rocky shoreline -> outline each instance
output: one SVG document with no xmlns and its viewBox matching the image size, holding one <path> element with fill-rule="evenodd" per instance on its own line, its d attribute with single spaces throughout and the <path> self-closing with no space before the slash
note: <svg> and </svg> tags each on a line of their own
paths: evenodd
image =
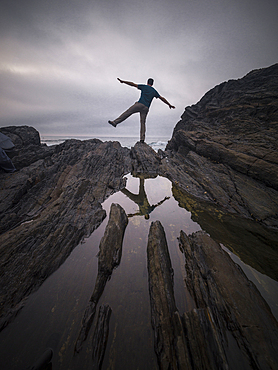
<svg viewBox="0 0 278 370">
<path fill-rule="evenodd" d="M 196 305 L 194 312 L 178 314 L 171 289 L 171 267 L 161 225 L 155 224 L 151 227 L 148 248 L 148 264 L 153 327 L 157 341 L 155 347 L 160 368 L 178 368 L 186 363 L 189 368 L 236 368 L 240 363 L 243 368 L 274 369 L 277 362 L 278 324 L 258 291 L 222 250 L 218 243 L 224 244 L 241 256 L 242 260 L 278 281 L 278 158 L 277 154 L 278 124 L 278 64 L 271 67 L 251 72 L 240 80 L 226 82 L 209 91 L 196 105 L 186 108 L 165 150 L 157 153 L 146 144 L 138 143 L 130 150 L 122 147 L 118 142 L 103 142 L 97 139 L 83 141 L 69 140 L 60 145 L 49 147 L 40 143 L 39 133 L 33 127 L 3 127 L 0 131 L 13 141 L 15 148 L 8 154 L 17 170 L 13 173 L 0 172 L 0 261 L 1 265 L 0 288 L 0 330 L 4 329 L 23 307 L 26 300 L 66 259 L 74 248 L 97 228 L 107 215 L 100 204 L 109 196 L 125 187 L 124 175 L 129 174 L 167 177 L 173 184 L 172 193 L 181 206 L 190 210 L 193 216 L 208 234 L 198 233 L 188 236 L 181 230 L 180 247 L 184 251 L 188 290 L 192 292 Z M 165 299 L 157 296 L 154 289 L 160 284 L 165 287 Z M 238 347 L 235 365 L 229 347 L 235 343 Z M 215 338 L 200 354 L 197 350 L 208 338 Z M 164 256 L 155 268 L 156 258 L 152 253 Z M 155 315 L 165 313 L 167 324 Z M 166 305 L 160 307 L 158 301 L 162 299 Z M 161 267 L 163 272 L 154 275 Z M 210 353 L 218 353 L 213 359 Z M 114 264 L 107 274 L 111 275 Z"/>
</svg>

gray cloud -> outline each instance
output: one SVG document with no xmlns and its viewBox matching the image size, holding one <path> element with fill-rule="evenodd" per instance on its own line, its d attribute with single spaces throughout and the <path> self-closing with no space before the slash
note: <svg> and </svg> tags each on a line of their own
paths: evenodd
<svg viewBox="0 0 278 370">
<path fill-rule="evenodd" d="M 277 62 L 278 49 L 277 10 L 276 1 L 244 0 L 232 2 L 226 0 L 198 1 L 173 0 L 129 1 L 73 1 L 49 0 L 45 2 L 4 0 L 0 17 L 0 125 L 15 124 L 31 124 L 43 134 L 96 135 L 108 133 L 107 120 L 113 119 L 137 100 L 139 95 L 138 90 L 118 83 L 117 77 L 143 84 L 149 76 L 155 77 L 155 88 L 177 108 L 172 110 L 159 101 L 154 101 L 147 123 L 149 133 L 171 135 L 173 128 L 186 106 L 196 103 L 209 89 L 226 80 L 241 77 L 253 69 L 269 66 Z M 116 130 L 118 134 L 132 134 L 138 131 L 138 117 L 132 117 Z"/>
</svg>

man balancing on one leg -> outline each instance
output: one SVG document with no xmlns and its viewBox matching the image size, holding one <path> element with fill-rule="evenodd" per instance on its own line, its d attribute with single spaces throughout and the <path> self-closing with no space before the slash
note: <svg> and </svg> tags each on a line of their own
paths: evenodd
<svg viewBox="0 0 278 370">
<path fill-rule="evenodd" d="M 118 78 L 120 83 L 124 83 L 130 86 L 135 87 L 141 90 L 141 95 L 139 101 L 137 102 L 113 121 L 108 121 L 112 126 L 116 127 L 120 123 L 126 119 L 131 115 L 135 113 L 140 113 L 140 125 L 141 123 L 140 132 L 140 142 L 144 142 L 145 140 L 146 125 L 145 124 L 147 115 L 149 111 L 149 108 L 154 97 L 158 98 L 168 105 L 170 109 L 175 107 L 173 106 L 152 87 L 154 81 L 152 78 L 148 78 L 147 85 L 140 84 L 136 84 L 132 82 L 122 80 Z"/>
</svg>

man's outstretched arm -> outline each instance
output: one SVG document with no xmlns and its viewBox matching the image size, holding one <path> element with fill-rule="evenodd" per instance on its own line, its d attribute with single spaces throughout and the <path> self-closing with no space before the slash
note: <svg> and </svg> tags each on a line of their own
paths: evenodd
<svg viewBox="0 0 278 370">
<path fill-rule="evenodd" d="M 162 100 L 165 104 L 167 104 L 171 110 L 171 108 L 174 109 L 175 109 L 175 106 L 171 105 L 164 97 L 161 96 L 159 97 L 161 101 Z"/>
<path fill-rule="evenodd" d="M 136 84 L 130 81 L 126 81 L 122 80 L 119 78 L 117 78 L 121 84 L 122 83 L 127 84 L 127 85 L 138 88 L 138 84 Z"/>
</svg>

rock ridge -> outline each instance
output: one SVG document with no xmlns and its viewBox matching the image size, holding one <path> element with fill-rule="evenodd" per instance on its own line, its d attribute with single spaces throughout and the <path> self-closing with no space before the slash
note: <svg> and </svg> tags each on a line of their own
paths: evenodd
<svg viewBox="0 0 278 370">
<path fill-rule="evenodd" d="M 243 78 L 222 83 L 212 89 L 196 104 L 186 108 L 180 120 L 174 128 L 173 135 L 166 148 L 167 160 L 163 159 L 163 170 L 171 180 L 179 182 L 184 189 L 201 198 L 218 204 L 230 211 L 256 220 L 269 227 L 278 228 L 278 107 L 278 63 L 270 67 L 250 72 Z"/>
<path fill-rule="evenodd" d="M 186 275 L 185 280 L 186 285 L 197 307 L 187 312 L 179 313 L 175 303 L 173 284 L 173 272 L 165 233 L 161 221 L 154 221 L 150 227 L 147 249 L 148 261 L 149 289 L 151 309 L 152 325 L 154 332 L 154 346 L 158 361 L 159 369 L 270 369 L 274 369 L 277 362 L 278 325 L 269 308 L 254 285 L 248 280 L 239 266 L 235 264 L 223 249 L 205 233 L 201 231 L 188 235 L 184 231 L 180 231 L 179 246 L 184 255 Z"/>
<path fill-rule="evenodd" d="M 38 151 L 44 151 L 48 154 L 42 159 L 36 160 L 36 154 L 29 157 L 30 164 L 22 163 L 20 170 L 12 174 L 0 173 L 1 198 L 0 211 L 1 215 L 0 228 L 0 260 L 1 264 L 0 301 L 0 329 L 4 328 L 23 306 L 25 298 L 39 287 L 45 279 L 57 269 L 65 260 L 70 253 L 84 238 L 89 236 L 101 223 L 106 216 L 106 212 L 102 209 L 101 204 L 111 194 L 125 187 L 126 182 L 123 176 L 129 172 L 130 163 L 129 150 L 121 147 L 118 142 L 102 142 L 94 139 L 88 141 L 70 140 L 51 149 L 34 143 Z M 27 142 L 22 151 L 28 151 L 31 144 Z M 31 135 L 35 130 L 30 128 Z"/>
</svg>

